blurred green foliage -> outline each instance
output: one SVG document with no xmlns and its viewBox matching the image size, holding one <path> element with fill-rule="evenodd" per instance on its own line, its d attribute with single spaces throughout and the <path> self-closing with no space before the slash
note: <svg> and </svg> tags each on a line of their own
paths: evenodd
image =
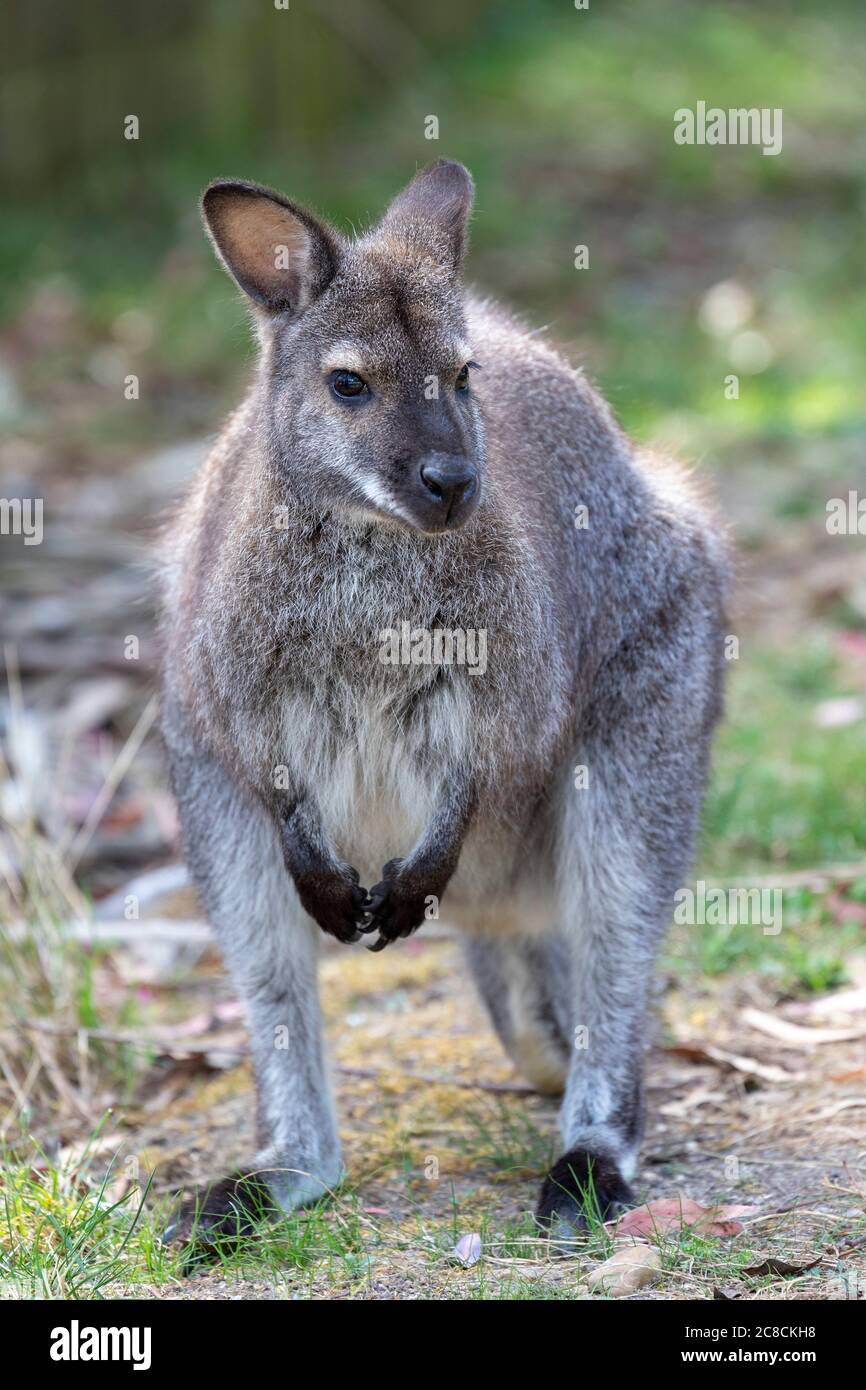
<svg viewBox="0 0 866 1390">
<path fill-rule="evenodd" d="M 195 207 L 198 191 L 213 175 L 233 173 L 275 184 L 346 224 L 370 219 L 418 165 L 440 155 L 463 159 L 476 174 L 478 200 L 470 275 L 576 344 L 628 426 L 648 431 L 671 414 L 674 439 L 703 450 L 713 440 L 851 430 L 862 425 L 866 287 L 861 271 L 866 161 L 862 92 L 866 31 L 857 1 L 823 4 L 593 1 L 585 12 L 562 0 L 436 0 L 356 0 L 352 5 L 296 0 L 280 11 L 268 0 L 129 0 L 122 6 L 100 0 L 72 9 L 40 1 L 9 7 L 2 103 L 5 181 L 11 188 L 0 237 L 5 313 L 16 313 L 36 283 L 60 274 L 83 288 L 96 330 L 133 308 L 154 321 L 144 363 L 217 385 L 237 377 L 244 313 L 204 247 Z M 674 110 L 701 100 L 720 106 L 782 107 L 785 148 L 775 159 L 748 147 L 676 146 Z M 737 324 L 708 331 L 700 311 L 708 290 L 733 278 L 744 292 Z M 737 409 L 728 409 L 722 379 L 732 370 L 744 378 Z M 139 116 L 140 140 L 123 139 L 123 118 Z M 575 245 L 589 246 L 590 270 L 574 270 Z M 425 140 L 425 116 L 439 117 L 439 140 Z"/>
</svg>

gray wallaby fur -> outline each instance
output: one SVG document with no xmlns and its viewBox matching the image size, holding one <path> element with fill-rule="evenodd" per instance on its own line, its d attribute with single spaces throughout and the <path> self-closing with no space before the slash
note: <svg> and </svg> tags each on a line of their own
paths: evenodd
<svg viewBox="0 0 866 1390">
<path fill-rule="evenodd" d="M 203 216 L 218 256 L 249 298 L 260 344 L 259 370 L 166 534 L 164 581 L 164 730 L 190 864 L 249 1020 L 258 1087 L 260 1146 L 252 1178 L 232 1174 L 198 1201 L 198 1223 L 217 1232 L 242 1229 L 250 1205 L 286 1211 L 334 1189 L 343 1171 L 320 1031 L 316 964 L 321 931 L 380 948 L 416 929 L 437 909 L 464 937 L 469 964 L 502 1041 L 520 1071 L 542 1090 L 562 1091 L 563 1155 L 543 1184 L 538 1220 L 567 1233 L 582 1222 L 589 1188 L 602 1215 L 629 1201 L 642 1125 L 642 1069 L 651 965 L 690 860 L 704 787 L 711 731 L 720 713 L 727 558 L 723 531 L 680 468 L 637 451 L 580 371 L 495 304 L 466 293 L 460 280 L 473 185 L 463 166 L 444 160 L 418 173 L 373 229 L 351 241 L 281 195 L 249 183 L 219 180 L 204 192 Z"/>
</svg>

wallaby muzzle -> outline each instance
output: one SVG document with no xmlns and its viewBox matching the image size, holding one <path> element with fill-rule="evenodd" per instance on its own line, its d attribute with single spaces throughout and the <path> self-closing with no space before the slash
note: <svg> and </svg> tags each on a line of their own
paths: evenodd
<svg viewBox="0 0 866 1390">
<path fill-rule="evenodd" d="M 479 475 L 476 466 L 464 456 L 434 452 L 422 456 L 415 470 L 411 488 L 411 496 L 406 498 L 411 519 L 424 532 L 437 532 L 459 529 L 474 512 L 480 497 Z"/>
</svg>

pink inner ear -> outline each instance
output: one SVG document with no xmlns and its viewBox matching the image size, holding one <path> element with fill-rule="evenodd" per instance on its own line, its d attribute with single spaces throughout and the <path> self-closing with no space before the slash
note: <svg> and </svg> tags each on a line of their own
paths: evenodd
<svg viewBox="0 0 866 1390">
<path fill-rule="evenodd" d="M 214 231 L 222 254 L 232 272 L 246 291 L 272 308 L 284 301 L 296 311 L 304 307 L 307 299 L 310 274 L 310 234 L 301 222 L 290 212 L 265 197 L 255 198 L 240 196 L 232 200 L 215 221 Z"/>
</svg>

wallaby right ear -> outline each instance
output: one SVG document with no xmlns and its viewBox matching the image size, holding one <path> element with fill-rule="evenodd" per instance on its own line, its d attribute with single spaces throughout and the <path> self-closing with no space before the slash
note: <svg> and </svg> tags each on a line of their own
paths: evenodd
<svg viewBox="0 0 866 1390">
<path fill-rule="evenodd" d="M 249 182 L 218 180 L 209 185 L 202 198 L 202 211 L 205 224 L 218 256 L 244 292 L 267 313 L 300 312 L 325 289 L 337 270 L 342 245 L 338 234 L 301 207 L 272 190 Z"/>
</svg>

